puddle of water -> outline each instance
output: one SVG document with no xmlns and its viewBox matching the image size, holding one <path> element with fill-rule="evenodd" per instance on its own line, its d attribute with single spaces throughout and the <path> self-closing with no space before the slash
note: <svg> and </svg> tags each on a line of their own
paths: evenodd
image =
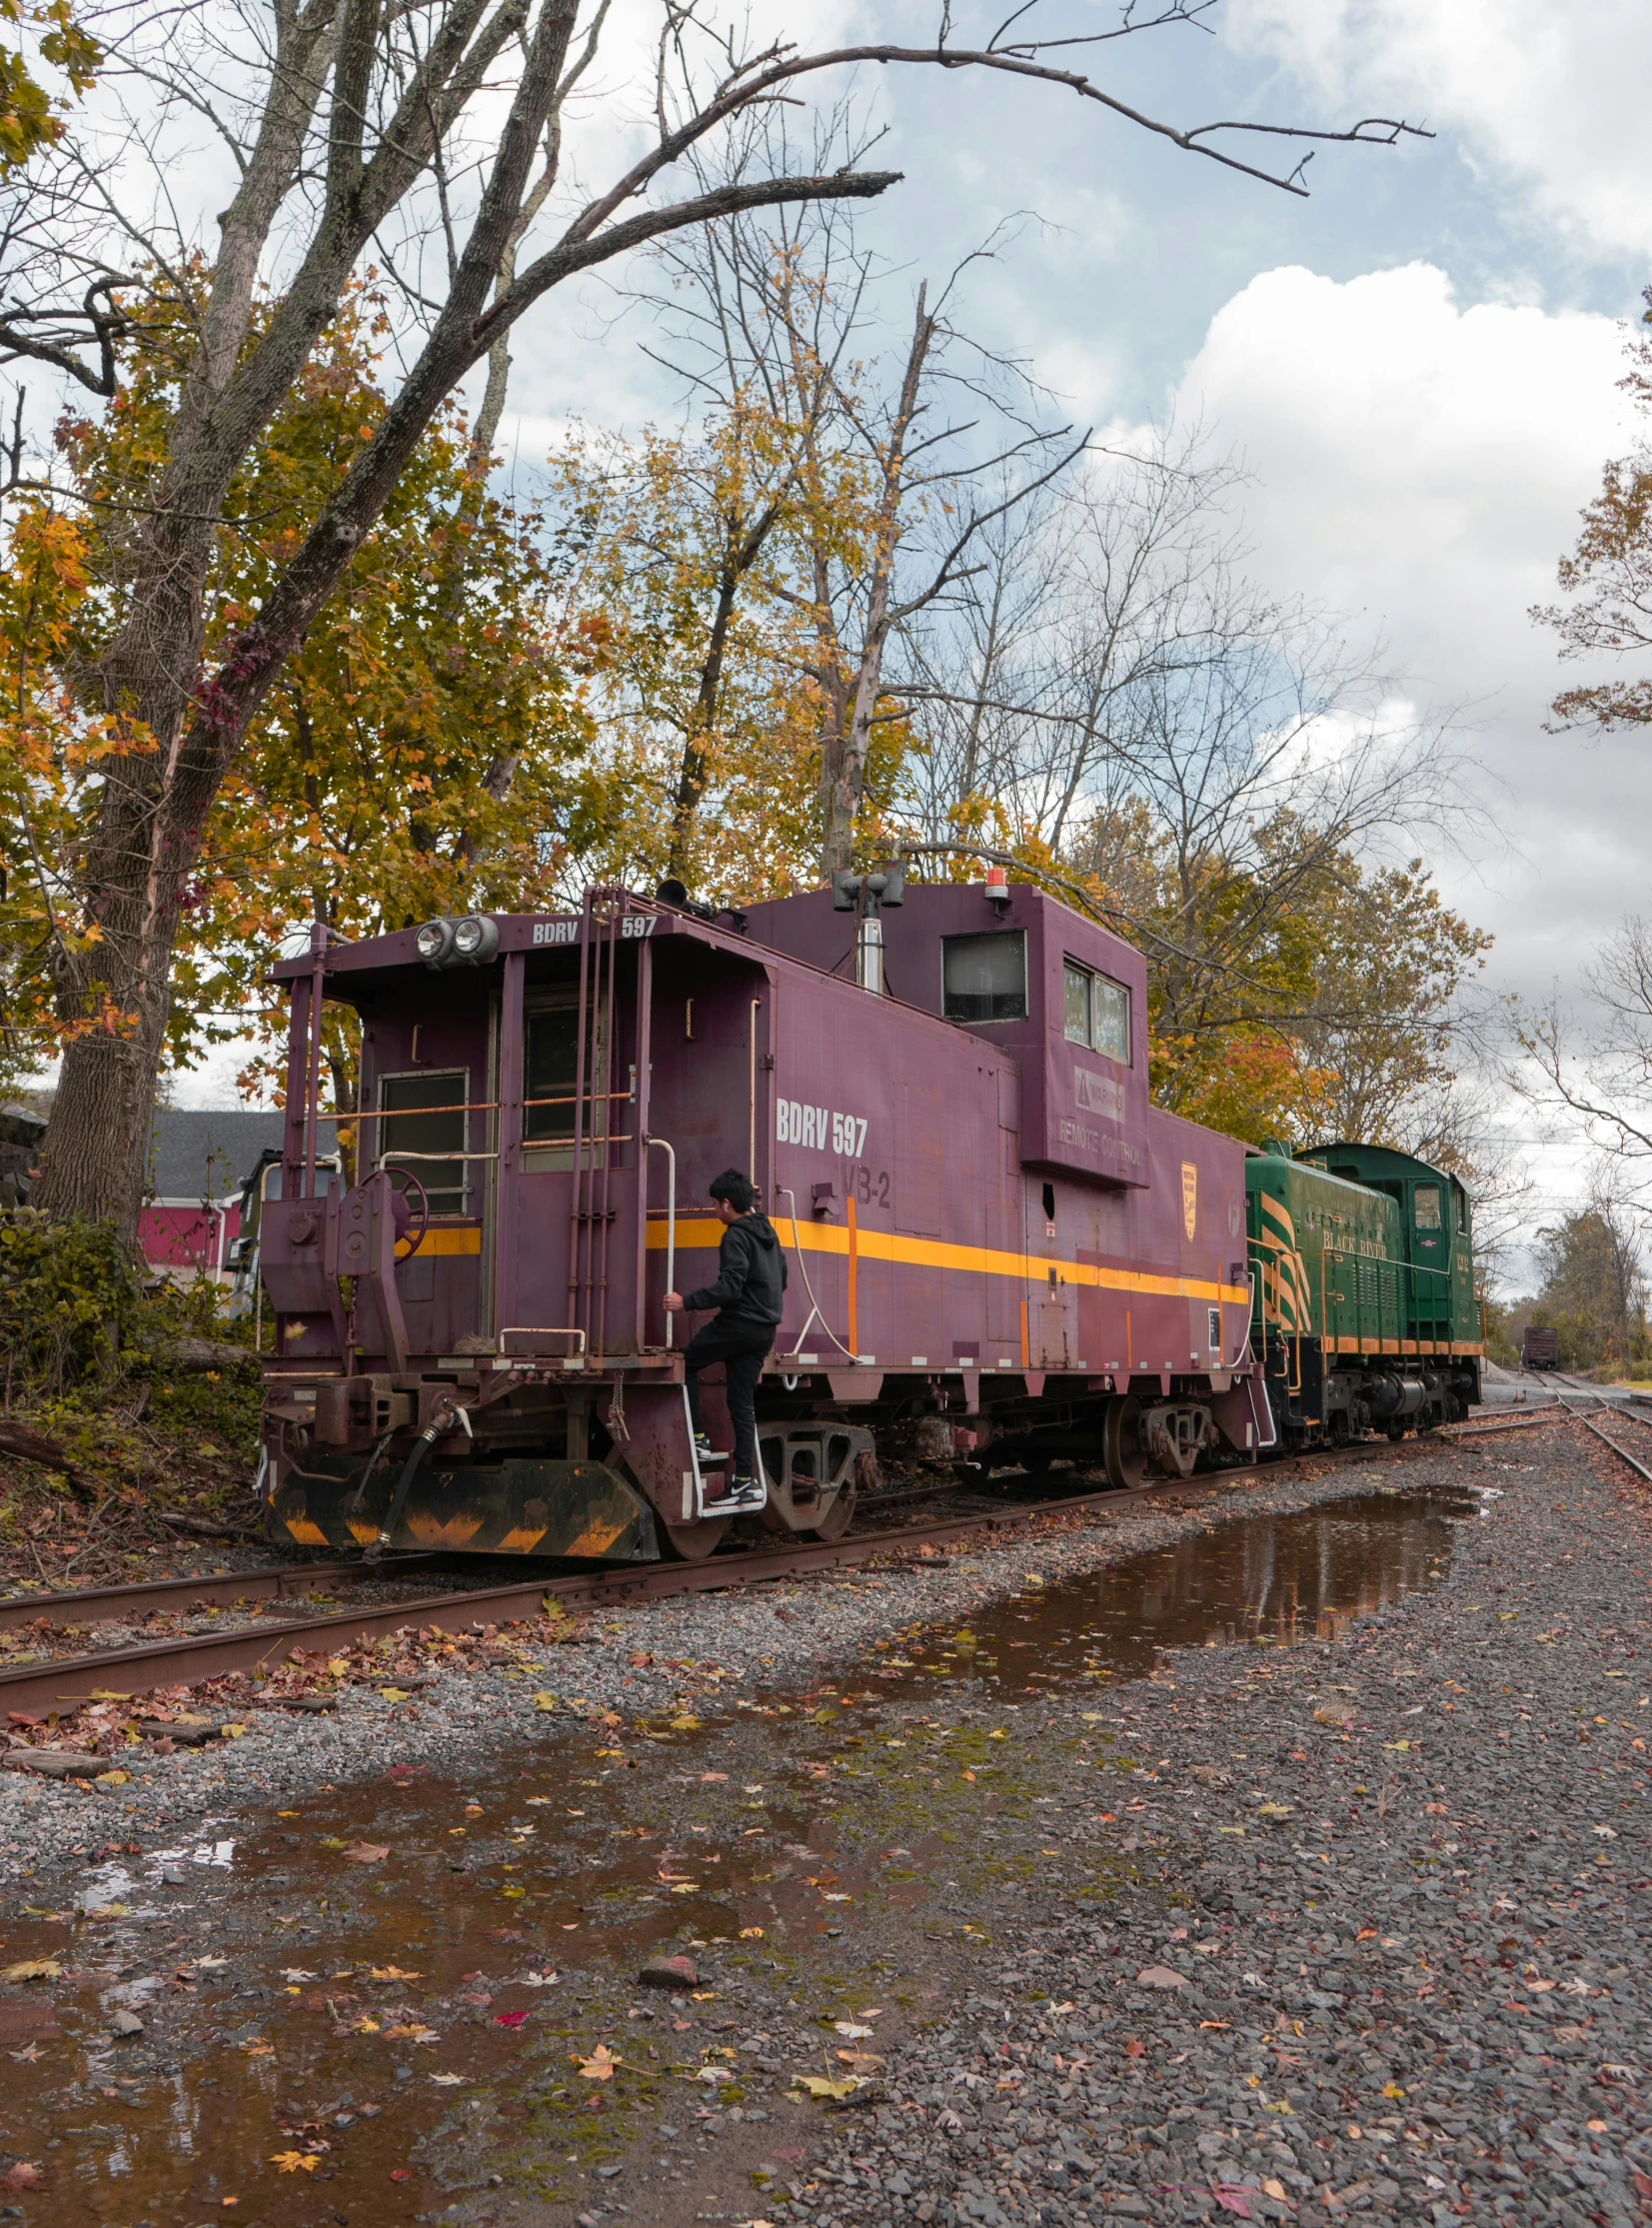
<svg viewBox="0 0 1652 2228">
<path fill-rule="evenodd" d="M 60 1956 L 66 1979 L 0 1997 L 0 2040 L 10 2053 L 1 2153 L 43 2164 L 47 2181 L 27 2198 L 29 2222 L 196 2228 L 210 2217 L 274 2228 L 437 2219 L 460 2188 L 474 2198 L 531 2134 L 583 2169 L 626 2151 L 637 2101 L 578 2074 L 577 2058 L 606 2036 L 649 2084 L 640 2109 L 687 2116 L 711 2108 L 734 2076 L 689 2089 L 700 2059 L 727 2067 L 741 2039 L 739 1966 L 812 2004 L 880 1937 L 900 1963 L 923 1954 L 917 1915 L 962 1860 L 954 1816 L 892 1789 L 923 1734 L 912 1713 L 934 1703 L 939 1673 L 960 1699 L 1031 1695 L 1151 1670 L 1166 1647 L 1330 1638 L 1351 1620 L 1441 1578 L 1469 1498 L 1396 1492 L 1368 1494 L 1290 1516 L 1246 1518 L 1063 1584 L 1027 1585 L 966 1624 L 915 1628 L 810 1694 L 753 1693 L 757 1707 L 651 1739 L 632 1727 L 589 1723 L 457 1778 L 423 1772 L 309 1797 L 236 1839 L 215 1837 L 211 1819 L 181 1846 L 107 1862 L 56 1894 L 60 1921 L 17 1910 L 47 1898 L 31 1884 L 14 1898 L 5 1959 Z M 904 1845 L 839 1854 L 826 1804 L 854 1805 L 859 1780 L 878 1780 L 865 1797 L 912 1804 Z M 643 1956 L 697 1945 L 710 1978 L 676 2000 L 632 1985 Z M 145 2038 L 116 2042 L 109 2031 L 122 2010 L 144 2019 Z M 903 1738 L 862 1748 L 873 1729 Z"/>
<path fill-rule="evenodd" d="M 1336 1638 L 1358 1619 L 1438 1579 L 1446 1568 L 1454 1525 L 1475 1513 L 1477 1500 L 1463 1494 L 1393 1492 L 1364 1494 L 1287 1516 L 1243 1518 L 1072 1581 L 1045 1585 L 1031 1555 L 1022 1590 L 969 1619 L 963 1629 L 942 1638 L 922 1637 L 904 1650 L 929 1674 L 990 1679 L 999 1690 L 1057 1689 L 1086 1670 L 1134 1674 L 1150 1672 L 1166 1648 Z"/>
</svg>

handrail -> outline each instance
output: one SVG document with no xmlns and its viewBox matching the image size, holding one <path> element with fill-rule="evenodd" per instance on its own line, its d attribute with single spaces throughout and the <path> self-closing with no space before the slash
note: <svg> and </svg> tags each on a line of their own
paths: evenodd
<svg viewBox="0 0 1652 2228">
<path fill-rule="evenodd" d="M 515 1335 L 528 1335 L 543 1336 L 548 1335 L 577 1337 L 580 1342 L 579 1352 L 582 1358 L 588 1354 L 587 1332 L 580 1326 L 506 1326 L 497 1333 L 496 1352 L 502 1358 L 505 1354 L 505 1338 Z"/>
<path fill-rule="evenodd" d="M 677 1210 L 677 1165 L 674 1145 L 664 1137 L 648 1135 L 644 1139 L 645 1149 L 657 1146 L 665 1150 L 669 1161 L 668 1227 L 667 1238 L 666 1287 L 668 1291 L 675 1290 L 675 1265 Z M 674 1345 L 674 1316 L 669 1308 L 666 1312 L 666 1330 L 665 1345 L 669 1351 Z"/>
<path fill-rule="evenodd" d="M 317 1118 L 338 1122 L 370 1121 L 415 1115 L 499 1110 L 499 1102 L 466 1102 L 434 1107 L 368 1108 L 364 1110 L 321 1111 Z M 525 1099 L 518 1103 L 525 1107 L 575 1105 L 575 1095 L 564 1096 Z M 636 1092 L 628 1089 L 601 1093 L 587 1093 L 587 1099 L 631 1100 Z"/>
</svg>

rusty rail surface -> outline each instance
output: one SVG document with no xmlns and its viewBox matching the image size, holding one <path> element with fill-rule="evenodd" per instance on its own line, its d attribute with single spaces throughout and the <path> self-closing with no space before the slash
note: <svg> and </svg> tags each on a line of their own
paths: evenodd
<svg viewBox="0 0 1652 2228">
<path fill-rule="evenodd" d="M 532 1575 L 507 1583 L 218 1633 L 194 1635 L 0 1669 L 0 1707 L 39 1714 L 64 1709 L 101 1693 L 122 1698 L 271 1664 L 296 1647 L 319 1650 L 383 1636 L 409 1626 L 429 1626 L 447 1632 L 534 1615 L 552 1598 L 562 1606 L 595 1608 L 651 1601 L 689 1592 L 743 1589 L 974 1534 L 1012 1529 L 1041 1517 L 1169 1497 L 1178 1499 L 1221 1492 L 1239 1475 L 1259 1481 L 1283 1469 L 1327 1462 L 1338 1468 L 1417 1458 L 1464 1435 L 1440 1432 L 1406 1442 L 1319 1449 L 1260 1468 L 1217 1472 L 1088 1492 L 848 1536 L 836 1542 L 805 1542 L 716 1556 L 700 1563 L 655 1563 L 556 1576 Z M 1484 1428 L 1470 1437 L 1538 1426 L 1540 1417 Z M 33 1597 L 35 1614 L 49 1603 L 74 1606 L 77 1596 Z M 362 1570 L 361 1565 L 327 1566 L 300 1573 L 308 1582 L 335 1569 Z M 218 1583 L 246 1585 L 247 1575 Z M 289 1579 L 287 1569 L 264 1575 Z"/>
<path fill-rule="evenodd" d="M 52 1623 L 113 1621 L 124 1615 L 200 1601 L 214 1605 L 263 1596 L 281 1596 L 312 1591 L 320 1584 L 350 1584 L 423 1568 L 434 1558 L 422 1553 L 387 1559 L 374 1566 L 356 1561 L 254 1567 L 249 1571 L 141 1581 L 110 1587 L 67 1588 L 59 1591 L 12 1595 L 0 1599 L 0 1630 L 33 1622 L 44 1615 Z"/>
</svg>

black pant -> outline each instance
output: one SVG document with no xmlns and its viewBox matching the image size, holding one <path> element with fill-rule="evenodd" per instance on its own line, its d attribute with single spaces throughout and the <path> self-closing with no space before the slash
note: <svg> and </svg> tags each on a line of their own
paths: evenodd
<svg viewBox="0 0 1652 2228">
<path fill-rule="evenodd" d="M 734 1474 L 744 1477 L 757 1476 L 755 1394 L 764 1361 L 774 1342 L 776 1326 L 738 1321 L 725 1322 L 720 1317 L 698 1332 L 685 1349 L 686 1383 L 693 1425 L 697 1432 L 704 1429 L 698 1372 L 719 1360 L 726 1362 L 726 1398 L 734 1431 Z"/>
</svg>

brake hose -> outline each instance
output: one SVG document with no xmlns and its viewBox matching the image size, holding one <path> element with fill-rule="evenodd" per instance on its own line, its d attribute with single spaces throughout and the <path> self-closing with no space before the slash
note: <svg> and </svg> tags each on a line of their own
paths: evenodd
<svg viewBox="0 0 1652 2228">
<path fill-rule="evenodd" d="M 453 1427 L 454 1417 L 451 1410 L 443 1409 L 436 1414 L 409 1454 L 400 1474 L 385 1518 L 376 1539 L 368 1548 L 364 1560 L 379 1560 L 390 1546 L 396 1524 L 400 1517 L 414 1478 L 435 1440 Z"/>
</svg>

